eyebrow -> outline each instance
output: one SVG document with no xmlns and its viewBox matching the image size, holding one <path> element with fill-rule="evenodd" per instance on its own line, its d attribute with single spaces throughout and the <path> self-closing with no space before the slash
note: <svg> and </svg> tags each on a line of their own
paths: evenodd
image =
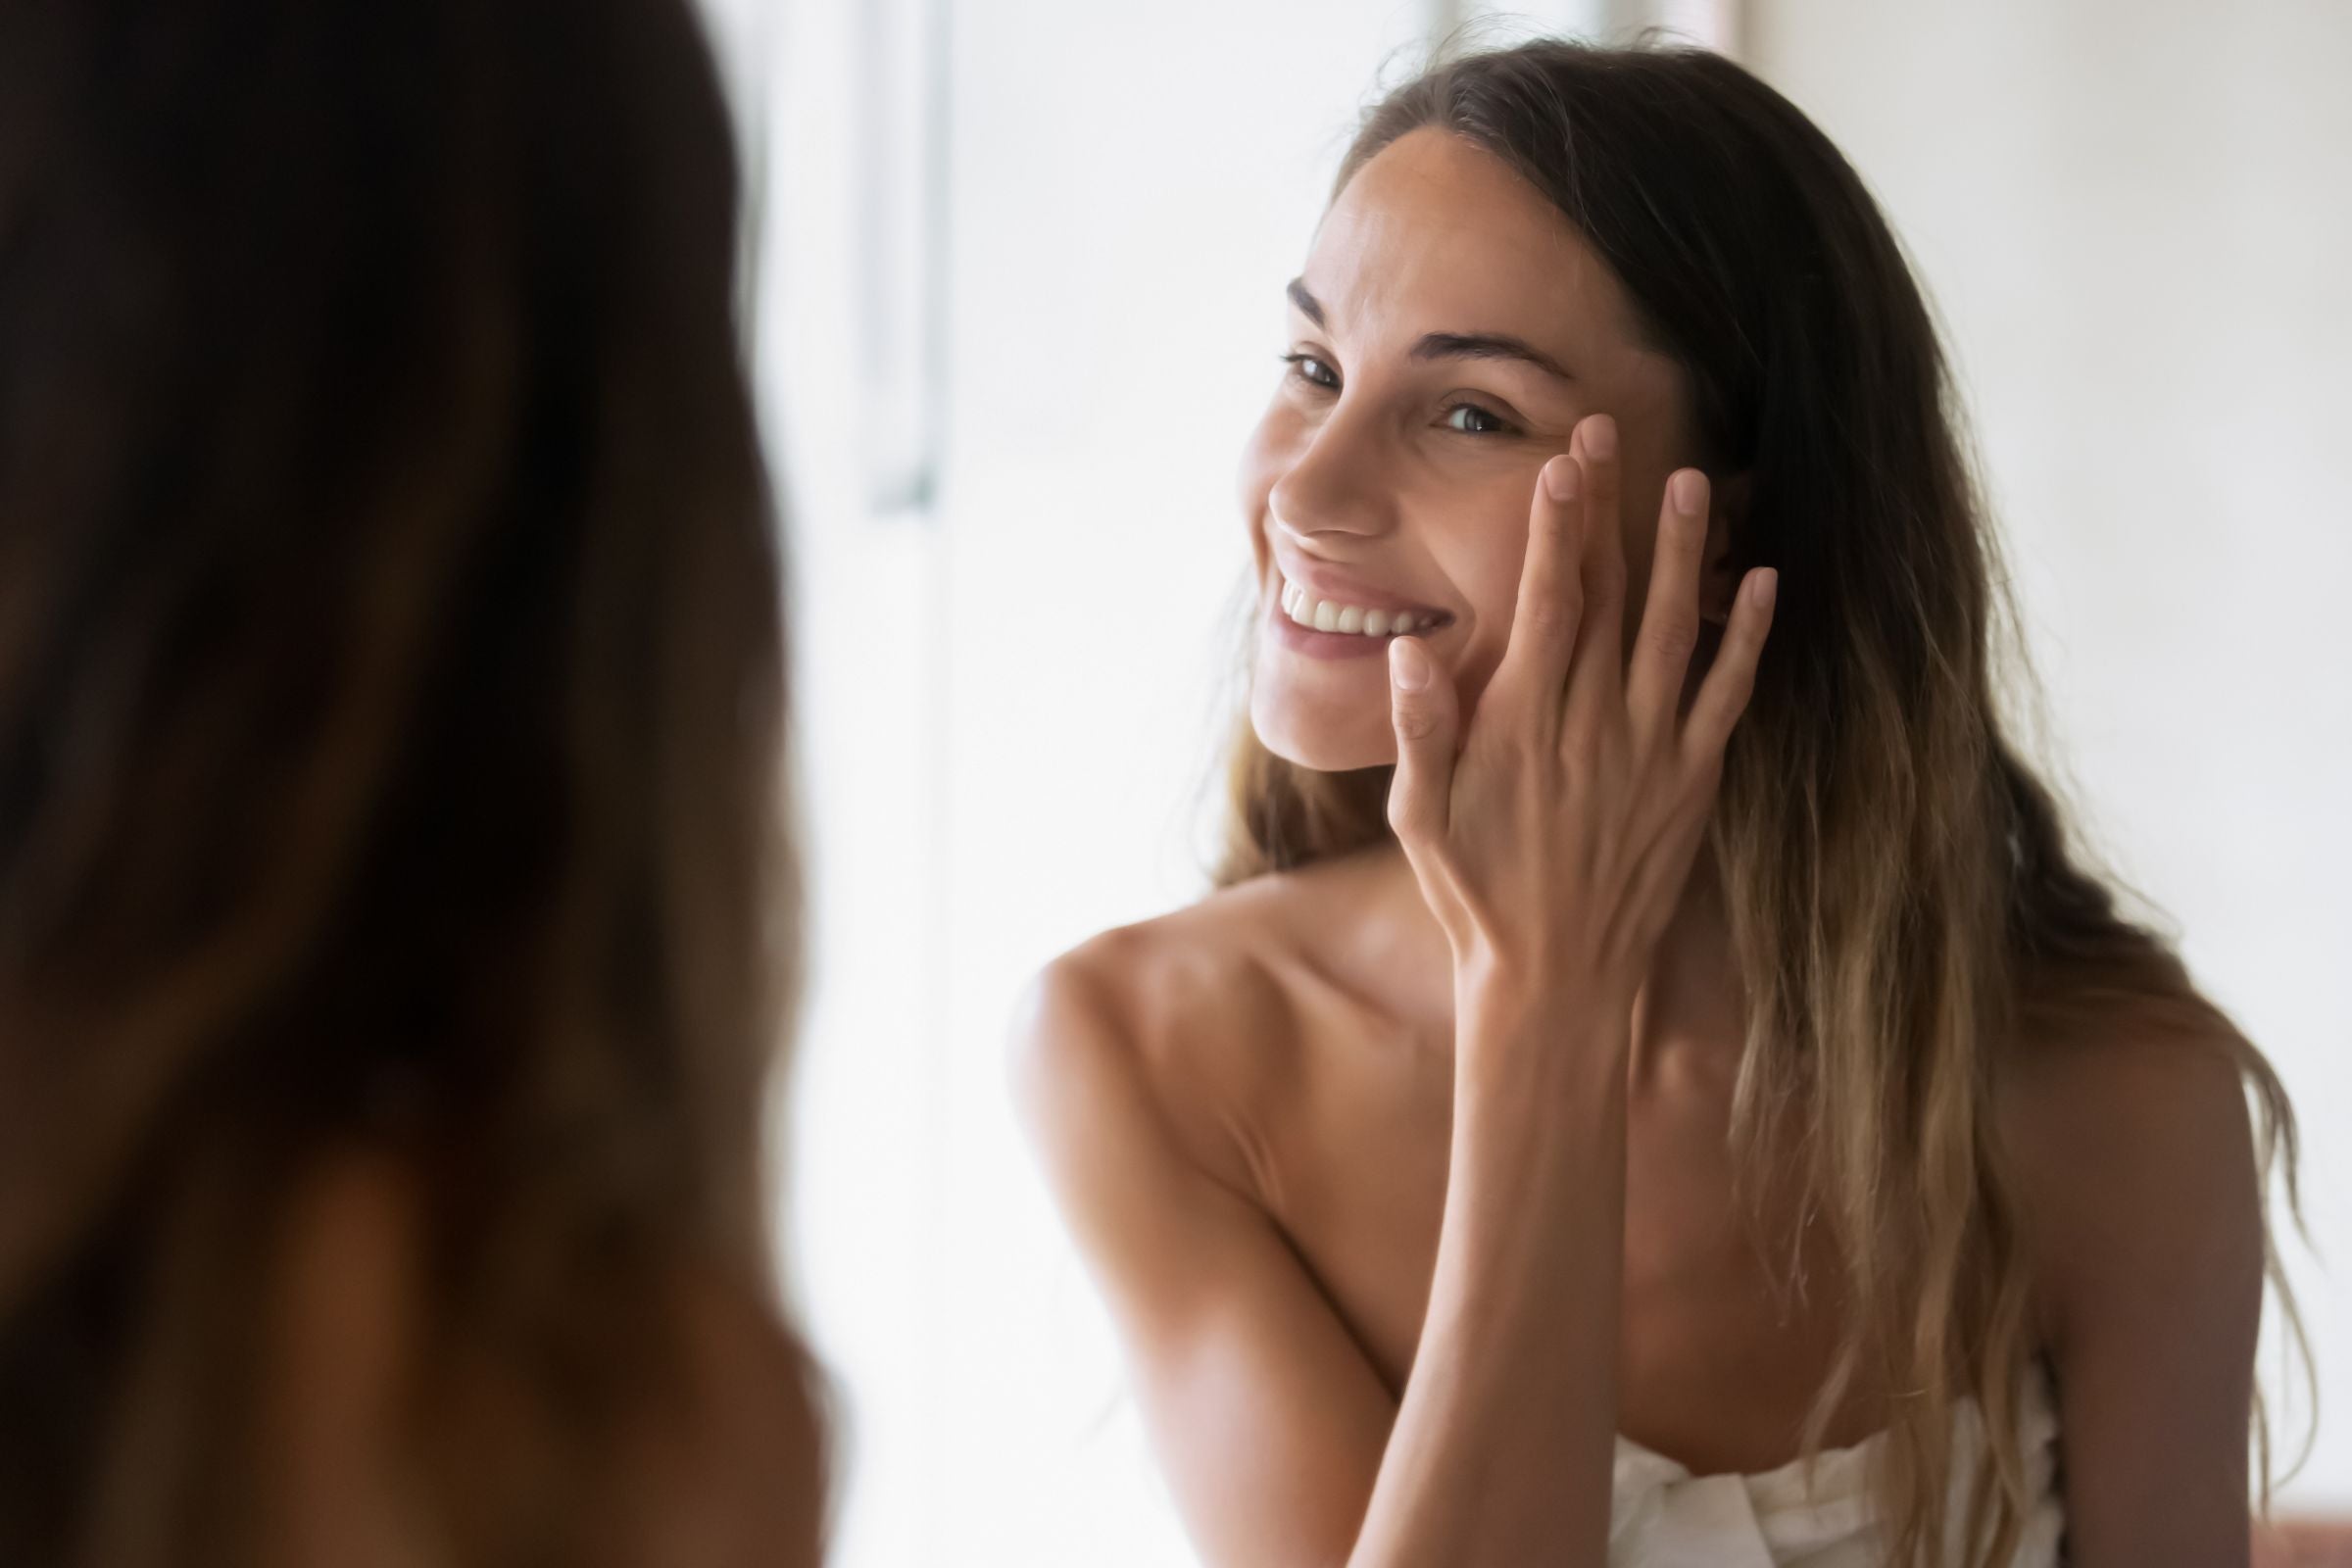
<svg viewBox="0 0 2352 1568">
<path fill-rule="evenodd" d="M 1293 305 L 1320 329 L 1327 329 L 1327 321 L 1322 306 L 1306 287 L 1302 278 L 1294 278 L 1287 284 L 1287 294 Z"/>
<path fill-rule="evenodd" d="M 1563 380 L 1575 380 L 1574 376 L 1554 359 L 1523 340 L 1509 335 L 1485 333 L 1471 334 L 1433 333 L 1424 336 L 1412 349 L 1412 358 L 1419 360 L 1460 359 L 1519 361 Z"/>
<path fill-rule="evenodd" d="M 1432 333 L 1424 335 L 1411 350 L 1411 358 L 1422 361 L 1454 359 L 1514 361 L 1527 364 L 1561 380 L 1577 379 L 1560 362 L 1523 339 L 1508 334 L 1483 333 Z M 1328 329 L 1325 311 L 1299 277 L 1289 282 L 1286 293 L 1294 306 L 1319 329 Z"/>
</svg>

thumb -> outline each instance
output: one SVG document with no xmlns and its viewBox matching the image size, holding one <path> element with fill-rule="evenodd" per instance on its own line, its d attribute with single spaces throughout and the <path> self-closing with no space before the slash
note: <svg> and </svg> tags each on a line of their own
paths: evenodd
<svg viewBox="0 0 2352 1568">
<path fill-rule="evenodd" d="M 1397 747 L 1397 761 L 1389 799 L 1389 822 L 1405 844 L 1433 843 L 1444 834 L 1448 818 L 1451 777 L 1456 756 L 1457 699 L 1451 682 L 1442 676 L 1420 638 L 1398 637 L 1390 644 L 1389 655 L 1392 712 Z"/>
</svg>

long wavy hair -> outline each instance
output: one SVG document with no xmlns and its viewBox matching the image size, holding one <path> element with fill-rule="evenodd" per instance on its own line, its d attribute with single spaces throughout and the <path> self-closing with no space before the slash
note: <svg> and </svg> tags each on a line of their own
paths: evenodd
<svg viewBox="0 0 2352 1568">
<path fill-rule="evenodd" d="M 424 1374 L 494 1368 L 499 1424 L 442 1386 L 418 1394 L 409 1452 L 454 1562 L 584 1561 L 616 1447 L 684 1363 L 673 1290 L 683 1268 L 766 1305 L 761 1095 L 796 987 L 796 868 L 781 797 L 784 698 L 780 563 L 737 332 L 738 166 L 712 62 L 686 0 L 78 0 L 0 6 L 0 1562 L 122 1567 L 252 1560 L 262 1287 L 294 1194 L 342 1151 L 388 1151 L 416 1184 L 425 1240 Z"/>
<path fill-rule="evenodd" d="M 1929 311 L 1882 214 L 1849 164 L 1792 105 L 1734 63 L 1700 50 L 1543 42 L 1442 61 L 1372 107 L 1341 167 L 1334 191 L 1400 135 L 1438 126 L 1494 154 L 1549 198 L 1619 277 L 1649 340 L 1683 368 L 1702 466 L 1750 484 L 1732 565 L 1781 568 L 1781 601 L 1750 707 L 1731 745 L 1711 831 L 1751 1012 L 1734 1112 L 1734 1138 L 1760 1191 L 1768 1151 L 1797 1149 L 1805 1205 L 1835 1239 L 1851 1311 L 1841 1348 L 1803 1434 L 1810 1454 L 1846 1396 L 1871 1383 L 1894 1391 L 1880 1481 L 1898 1564 L 1936 1561 L 1946 1536 L 1954 1403 L 1975 1397 L 1994 1447 L 1962 1526 L 1981 1563 L 2013 1553 L 2028 1500 L 2016 1422 L 2019 1384 L 2034 1353 L 2027 1272 L 1992 1111 L 1997 1044 L 2091 1020 L 2129 1018 L 2137 1033 L 2224 1043 L 2251 1095 L 2263 1181 L 2282 1159 L 2292 1205 L 2296 1123 L 2281 1085 L 2258 1051 L 2194 986 L 2167 941 L 2130 917 L 2070 839 L 2060 806 L 2006 734 L 1995 687 L 2016 662 L 2014 611 L 1957 428 L 1961 417 Z M 1383 841 L 1389 768 L 1319 774 L 1271 755 L 1244 723 L 1229 769 L 1230 808 L 1220 886 Z M 2272 1246 L 2267 1266 L 2299 1348 L 2302 1331 Z M 2267 1479 L 2269 1432 L 2256 1411 Z"/>
</svg>

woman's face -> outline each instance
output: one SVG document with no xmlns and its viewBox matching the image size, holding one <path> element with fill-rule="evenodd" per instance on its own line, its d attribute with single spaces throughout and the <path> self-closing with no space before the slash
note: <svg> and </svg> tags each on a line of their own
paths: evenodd
<svg viewBox="0 0 2352 1568">
<path fill-rule="evenodd" d="M 1493 155 L 1446 131 L 1425 127 L 1394 142 L 1359 171 L 1328 211 L 1291 299 L 1292 363 L 1244 456 L 1242 479 L 1261 593 L 1252 693 L 1252 725 L 1270 751 L 1307 767 L 1335 771 L 1394 761 L 1385 649 L 1402 614 L 1454 680 L 1467 713 L 1495 667 L 1507 641 L 1538 473 L 1589 414 L 1614 417 L 1623 471 L 1623 529 L 1633 605 L 1641 604 L 1666 479 L 1690 462 L 1680 369 L 1639 341 L 1626 292 L 1556 208 Z M 1712 569 L 1722 556 L 1720 515 L 1708 551 Z"/>
</svg>

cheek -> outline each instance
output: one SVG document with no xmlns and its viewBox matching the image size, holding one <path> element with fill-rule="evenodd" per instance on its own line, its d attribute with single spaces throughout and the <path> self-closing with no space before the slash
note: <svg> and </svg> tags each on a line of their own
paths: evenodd
<svg viewBox="0 0 2352 1568">
<path fill-rule="evenodd" d="M 1237 491 L 1244 517 L 1254 535 L 1261 533 L 1270 492 L 1291 465 L 1300 441 L 1300 422 L 1297 415 L 1278 401 L 1266 410 L 1244 447 L 1237 471 Z"/>
<path fill-rule="evenodd" d="M 1644 461 L 1629 461 L 1623 475 L 1620 537 L 1628 573 L 1629 607 L 1642 605 L 1655 553 L 1658 523 L 1665 504 L 1667 480 L 1677 466 L 1667 453 L 1660 452 Z"/>
<path fill-rule="evenodd" d="M 1464 703 L 1473 703 L 1498 664 L 1508 643 L 1525 553 L 1528 507 L 1536 480 L 1531 473 L 1523 493 L 1515 484 L 1497 484 L 1492 494 L 1463 500 L 1430 514 L 1430 550 L 1468 610 L 1468 624 L 1450 662 Z"/>
</svg>

